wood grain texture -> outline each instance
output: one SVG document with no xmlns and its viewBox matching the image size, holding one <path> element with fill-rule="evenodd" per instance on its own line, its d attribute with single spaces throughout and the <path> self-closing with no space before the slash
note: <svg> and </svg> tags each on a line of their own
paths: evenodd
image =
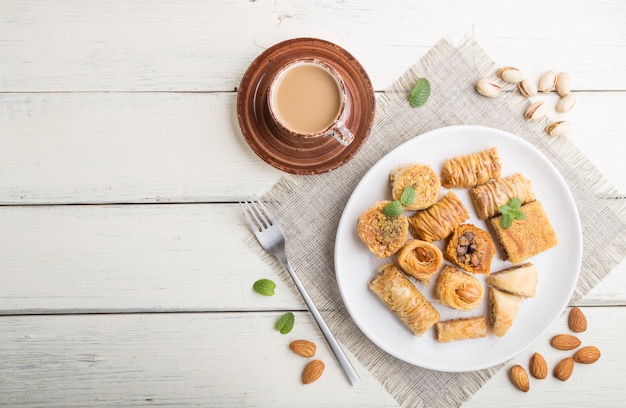
<svg viewBox="0 0 626 408">
<path fill-rule="evenodd" d="M 296 325 L 291 333 L 283 336 L 271 328 L 280 313 L 260 312 L 245 314 L 228 313 L 99 315 L 59 316 L 53 319 L 46 316 L 0 317 L 3 329 L 0 333 L 2 364 L 0 368 L 0 388 L 3 405 L 24 407 L 151 406 L 157 405 L 197 407 L 295 406 L 328 407 L 397 407 L 379 383 L 349 354 L 362 380 L 356 387 L 349 386 L 342 372 L 307 313 L 296 312 Z M 613 334 L 626 330 L 625 308 L 600 307 L 583 309 L 589 321 L 589 331 L 579 335 L 584 345 L 596 345 L 602 352 L 601 360 L 590 366 L 576 365 L 573 376 L 564 384 L 551 376 L 541 381 L 531 379 L 530 393 L 522 394 L 508 381 L 507 368 L 515 364 L 527 367 L 530 356 L 536 351 L 542 353 L 551 367 L 568 353 L 552 349 L 549 343 L 550 336 L 566 330 L 565 314 L 537 343 L 510 362 L 464 406 L 469 407 L 501 407 L 504 400 L 509 407 L 548 406 L 618 406 L 621 402 L 622 378 L 605 374 L 626 370 L 621 337 Z M 319 346 L 316 356 L 326 363 L 325 374 L 315 383 L 303 387 L 299 382 L 300 373 L 308 360 L 294 354 L 288 348 L 289 341 L 301 338 L 311 340 Z"/>
<path fill-rule="evenodd" d="M 331 0 L 302 1 L 215 1 L 189 0 L 177 2 L 144 0 L 133 2 L 64 2 L 25 0 L 0 4 L 1 55 L 12 56 L 0 60 L 0 92 L 47 91 L 231 91 L 238 85 L 247 65 L 264 49 L 287 38 L 313 36 L 334 42 L 352 52 L 371 74 L 375 89 L 385 89 L 444 35 L 455 42 L 470 34 L 500 63 L 538 72 L 549 69 L 568 70 L 576 78 L 575 89 L 600 90 L 626 89 L 626 54 L 623 42 L 626 32 L 623 21 L 626 5 L 621 1 L 583 2 L 552 2 L 529 0 L 518 10 L 488 2 L 476 3 L 457 0 L 433 4 L 405 0 L 390 2 L 375 0 L 356 3 Z"/>
<path fill-rule="evenodd" d="M 236 95 L 232 93 L 126 93 L 0 94 L 0 144 L 11 149 L 0 149 L 0 204 L 205 202 L 235 201 L 247 194 L 265 192 L 284 174 L 270 166 L 257 157 L 245 142 L 238 127 L 236 116 Z M 567 119 L 573 123 L 573 130 L 568 136 L 600 170 L 622 195 L 626 195 L 626 178 L 621 157 L 613 153 L 615 144 L 623 137 L 619 119 L 626 104 L 626 92 L 599 93 L 587 92 L 578 94 L 578 102 L 574 110 L 564 115 L 551 112 L 554 119 Z M 556 95 L 549 95 L 544 98 L 551 106 L 556 102 Z"/>
</svg>

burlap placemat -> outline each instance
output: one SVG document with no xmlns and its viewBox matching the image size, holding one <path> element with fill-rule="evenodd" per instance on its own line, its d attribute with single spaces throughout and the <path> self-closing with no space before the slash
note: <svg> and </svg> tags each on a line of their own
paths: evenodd
<svg viewBox="0 0 626 408">
<path fill-rule="evenodd" d="M 274 211 L 287 236 L 287 251 L 292 265 L 338 340 L 356 356 L 403 407 L 455 407 L 467 400 L 503 366 L 467 373 L 437 372 L 410 365 L 387 354 L 371 343 L 354 324 L 344 306 L 336 283 L 333 258 L 336 231 L 342 210 L 358 182 L 371 166 L 399 144 L 430 130 L 451 125 L 478 125 L 496 128 L 518 135 L 538 147 L 554 164 L 568 183 L 579 209 L 584 235 L 584 254 L 579 282 L 570 303 L 575 303 L 613 269 L 626 255 L 625 200 L 614 199 L 619 195 L 607 183 L 604 177 L 566 137 L 553 138 L 544 133 L 549 119 L 536 122 L 527 121 L 522 116 L 528 101 L 516 92 L 506 92 L 494 99 L 482 97 L 475 90 L 475 82 L 482 77 L 494 77 L 497 66 L 473 40 L 467 38 L 457 48 L 443 39 L 377 99 L 376 119 L 370 136 L 360 152 L 349 162 L 333 172 L 314 176 L 286 176 L 263 197 Z M 431 97 L 423 107 L 414 110 L 407 102 L 407 94 L 419 77 L 427 77 L 432 87 Z M 287 274 L 272 257 L 261 255 L 279 270 L 286 282 L 290 282 Z M 262 254 L 266 254 L 252 238 L 250 243 Z"/>
</svg>

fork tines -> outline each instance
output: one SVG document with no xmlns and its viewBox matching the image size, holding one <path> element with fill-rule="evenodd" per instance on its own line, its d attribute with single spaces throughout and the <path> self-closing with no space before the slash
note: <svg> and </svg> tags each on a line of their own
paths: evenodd
<svg viewBox="0 0 626 408">
<path fill-rule="evenodd" d="M 255 197 L 249 197 L 239 202 L 240 205 L 250 225 L 257 229 L 259 232 L 272 226 L 275 222 L 274 218 L 269 211 L 258 197 L 254 196 Z"/>
</svg>

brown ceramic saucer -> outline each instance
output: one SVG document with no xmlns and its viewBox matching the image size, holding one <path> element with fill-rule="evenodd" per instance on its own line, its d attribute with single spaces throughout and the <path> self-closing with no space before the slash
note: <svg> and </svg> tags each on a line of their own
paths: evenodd
<svg viewBox="0 0 626 408">
<path fill-rule="evenodd" d="M 296 38 L 279 43 L 267 49 L 252 62 L 243 76 L 237 95 L 237 112 L 239 124 L 246 141 L 259 157 L 276 168 L 293 174 L 318 174 L 333 170 L 350 160 L 359 150 L 367 138 L 374 120 L 375 108 L 375 95 L 368 75 L 359 62 L 345 50 L 334 44 L 323 40 L 311 38 Z M 315 58 L 330 64 L 344 79 L 346 86 L 347 101 L 351 108 L 345 123 L 354 135 L 356 139 L 347 147 L 342 146 L 332 137 L 317 139 L 296 140 L 283 132 L 270 118 L 266 102 L 269 83 L 276 72 L 286 63 L 296 58 Z"/>
</svg>

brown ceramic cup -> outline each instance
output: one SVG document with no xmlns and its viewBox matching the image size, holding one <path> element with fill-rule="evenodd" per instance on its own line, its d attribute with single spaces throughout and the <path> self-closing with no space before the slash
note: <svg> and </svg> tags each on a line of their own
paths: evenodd
<svg viewBox="0 0 626 408">
<path fill-rule="evenodd" d="M 317 59 L 305 58 L 292 60 L 279 69 L 269 85 L 267 102 L 270 115 L 275 124 L 294 139 L 309 139 L 333 137 L 342 145 L 347 147 L 354 139 L 354 135 L 344 124 L 348 112 L 345 85 L 344 81 L 334 68 L 325 62 Z"/>
</svg>

